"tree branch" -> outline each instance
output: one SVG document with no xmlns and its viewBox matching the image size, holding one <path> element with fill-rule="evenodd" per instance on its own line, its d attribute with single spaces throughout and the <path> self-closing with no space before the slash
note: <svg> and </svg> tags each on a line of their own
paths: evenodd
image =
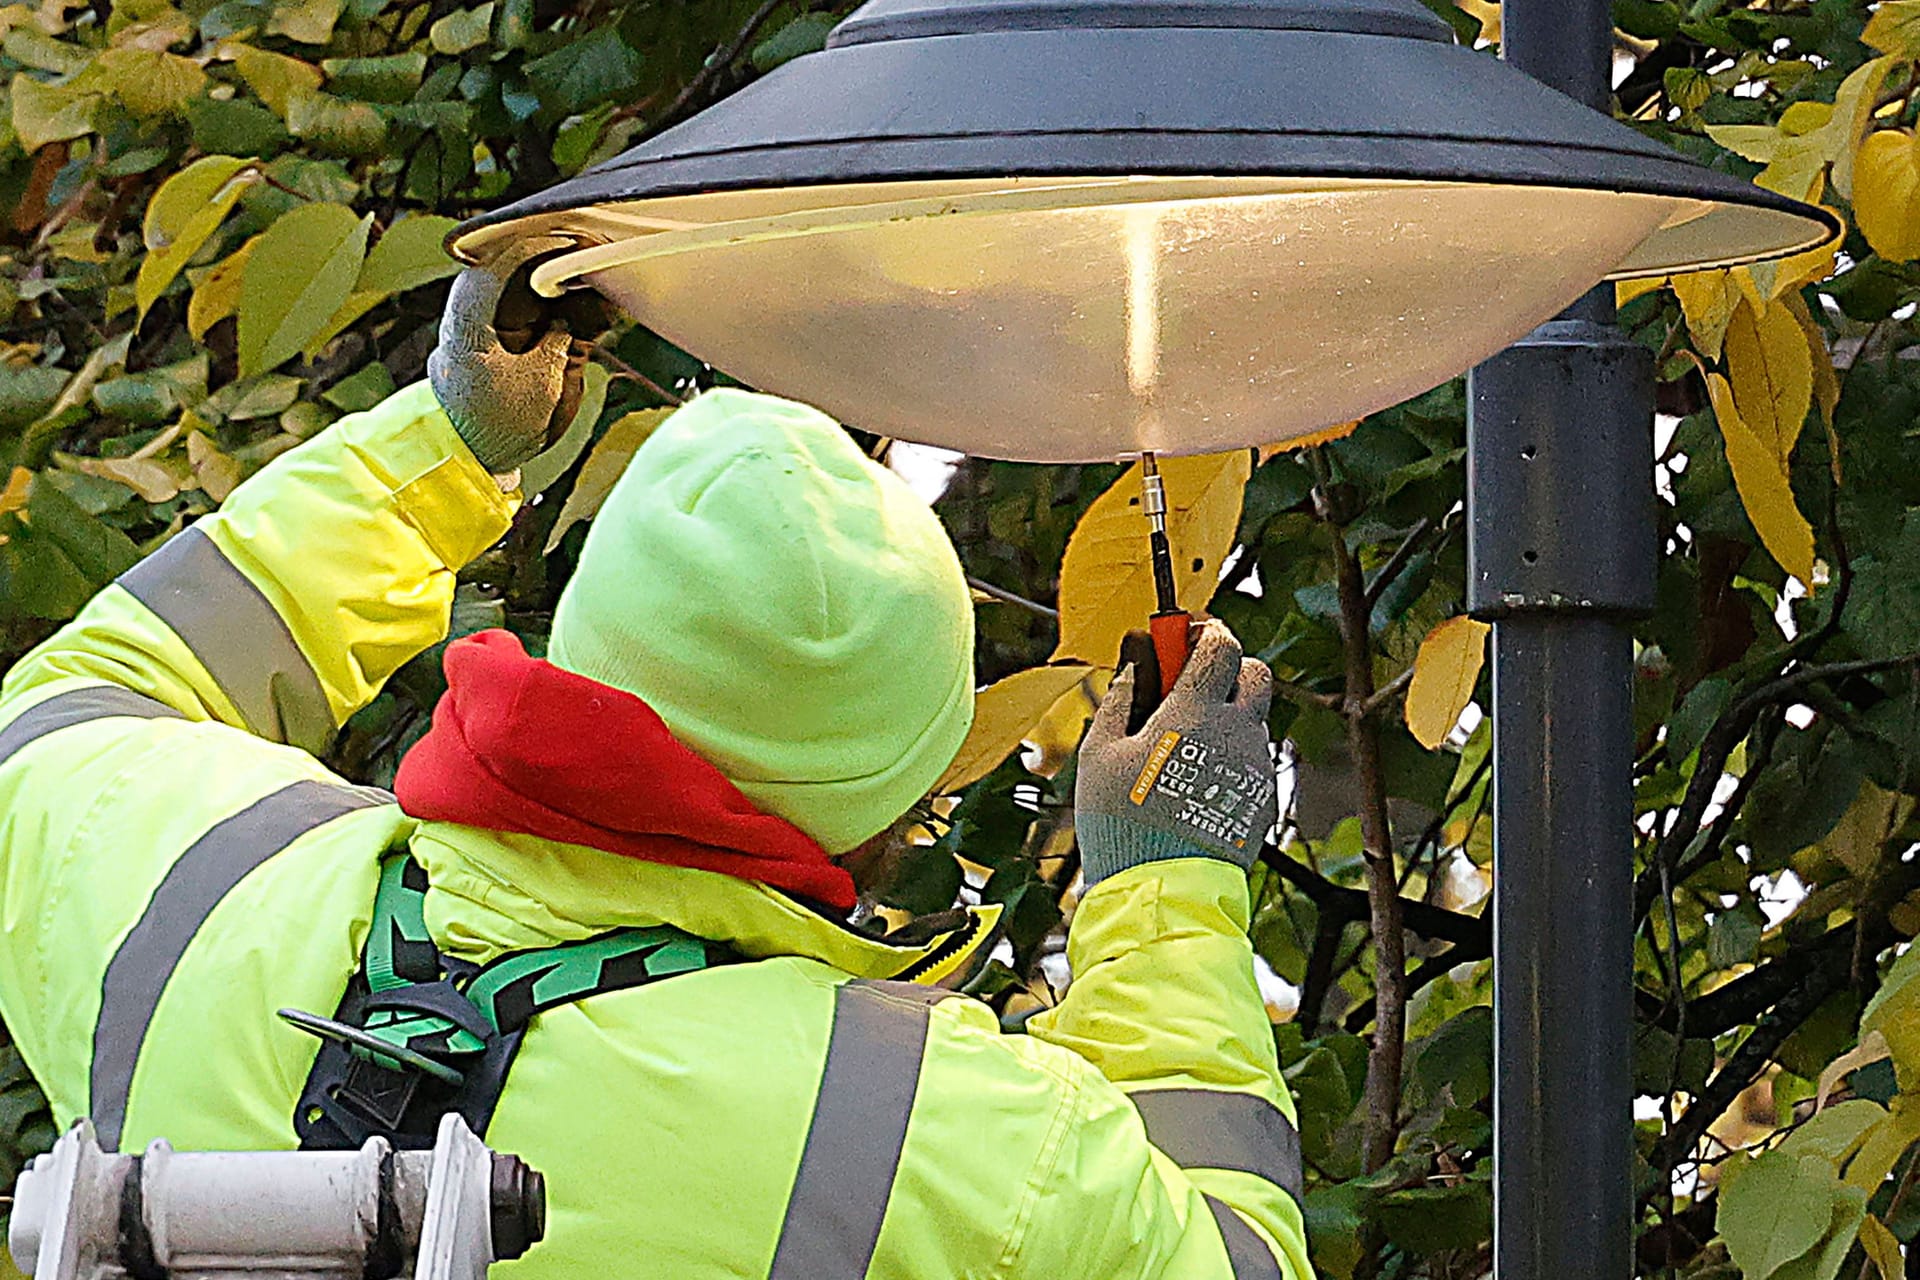
<svg viewBox="0 0 1920 1280">
<path fill-rule="evenodd" d="M 1372 911 L 1368 892 L 1337 885 L 1290 857 L 1270 841 L 1261 848 L 1258 859 L 1306 897 L 1324 917 L 1336 918 L 1343 922 L 1368 919 Z M 1489 920 L 1449 910 L 1414 899 L 1399 898 L 1403 926 L 1424 938 L 1449 942 L 1460 948 L 1477 948 L 1490 955 L 1491 933 Z"/>
<path fill-rule="evenodd" d="M 1043 618 L 1057 620 L 1059 616 L 1058 610 L 970 575 L 965 580 L 970 587 L 996 600 L 1024 608 Z"/>
<path fill-rule="evenodd" d="M 1365 711 L 1374 694 L 1370 613 L 1359 565 L 1347 547 L 1343 529 L 1329 518 L 1330 506 L 1318 492 L 1314 503 L 1327 525 L 1335 563 L 1340 609 L 1339 620 L 1345 658 L 1345 699 L 1348 748 L 1360 787 L 1359 808 L 1373 944 L 1376 1012 L 1364 1096 L 1364 1169 L 1371 1174 L 1391 1161 L 1397 1138 L 1405 1036 L 1406 966 L 1403 920 L 1377 728 L 1368 721 Z"/>
</svg>

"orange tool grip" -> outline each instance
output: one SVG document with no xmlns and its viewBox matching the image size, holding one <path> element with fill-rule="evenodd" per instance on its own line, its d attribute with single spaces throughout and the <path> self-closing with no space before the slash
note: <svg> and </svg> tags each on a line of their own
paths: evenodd
<svg viewBox="0 0 1920 1280">
<path fill-rule="evenodd" d="M 1192 623 L 1192 616 L 1183 610 L 1153 614 L 1150 619 L 1150 632 L 1158 662 L 1162 699 L 1169 694 L 1186 664 L 1190 650 L 1189 634 Z"/>
</svg>

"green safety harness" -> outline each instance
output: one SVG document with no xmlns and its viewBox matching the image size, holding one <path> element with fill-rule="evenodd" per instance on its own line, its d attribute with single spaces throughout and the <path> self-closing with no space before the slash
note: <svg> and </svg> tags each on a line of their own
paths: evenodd
<svg viewBox="0 0 1920 1280">
<path fill-rule="evenodd" d="M 382 863 L 370 930 L 360 965 L 331 1020 L 288 1008 L 280 1016 L 324 1041 L 296 1107 L 294 1122 L 303 1149 L 356 1149 L 377 1135 L 402 1148 L 431 1148 L 440 1116 L 457 1112 L 477 1135 L 484 1134 L 532 1017 L 560 1005 L 738 961 L 733 950 L 669 926 L 623 928 L 555 947 L 505 953 L 481 966 L 442 955 L 432 941 L 425 922 L 426 874 L 412 858 L 393 854 Z"/>
</svg>

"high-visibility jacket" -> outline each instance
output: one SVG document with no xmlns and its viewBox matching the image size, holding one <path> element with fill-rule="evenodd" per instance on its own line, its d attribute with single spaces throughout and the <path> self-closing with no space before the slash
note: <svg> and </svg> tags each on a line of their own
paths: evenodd
<svg viewBox="0 0 1920 1280">
<path fill-rule="evenodd" d="M 63 1124 L 87 1113 L 127 1151 L 163 1135 L 184 1149 L 292 1148 L 292 1112 L 318 1043 L 274 1016 L 285 1005 L 330 1015 L 360 960 L 382 855 L 405 847 L 428 873 L 427 926 L 444 953 L 470 960 L 585 938 L 617 926 L 671 924 L 752 959 L 547 1010 L 531 1024 L 486 1138 L 545 1172 L 551 1209 L 547 1239 L 507 1270 L 517 1280 L 557 1277 L 1279 1277 L 1307 1280 L 1293 1117 L 1251 964 L 1246 878 L 1226 863 L 1193 858 L 1134 868 L 1097 885 L 1079 905 L 1068 952 L 1077 979 L 1061 1003 L 1012 1036 L 975 1000 L 882 980 L 907 972 L 937 978 L 968 949 L 950 936 L 904 948 L 855 933 L 763 886 L 554 842 L 408 818 L 384 793 L 347 785 L 310 754 L 402 664 L 446 634 L 456 569 L 504 534 L 516 504 L 461 444 L 423 384 L 336 424 L 238 488 L 228 501 L 100 593 L 76 620 L 14 667 L 0 692 L 0 1011 Z"/>
</svg>

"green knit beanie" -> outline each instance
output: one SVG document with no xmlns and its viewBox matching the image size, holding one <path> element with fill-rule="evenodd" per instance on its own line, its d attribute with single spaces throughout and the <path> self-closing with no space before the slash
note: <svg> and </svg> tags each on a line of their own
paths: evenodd
<svg viewBox="0 0 1920 1280">
<path fill-rule="evenodd" d="M 680 740 L 718 768 L 763 810 L 784 817 L 838 855 L 886 828 L 925 794 L 956 755 L 973 717 L 972 604 L 955 551 L 934 514 L 897 476 L 867 458 L 833 420 L 813 408 L 772 397 L 725 389 L 705 393 L 668 418 L 640 448 L 593 521 L 576 572 L 558 601 L 548 655 L 555 665 L 644 698 Z"/>
</svg>

